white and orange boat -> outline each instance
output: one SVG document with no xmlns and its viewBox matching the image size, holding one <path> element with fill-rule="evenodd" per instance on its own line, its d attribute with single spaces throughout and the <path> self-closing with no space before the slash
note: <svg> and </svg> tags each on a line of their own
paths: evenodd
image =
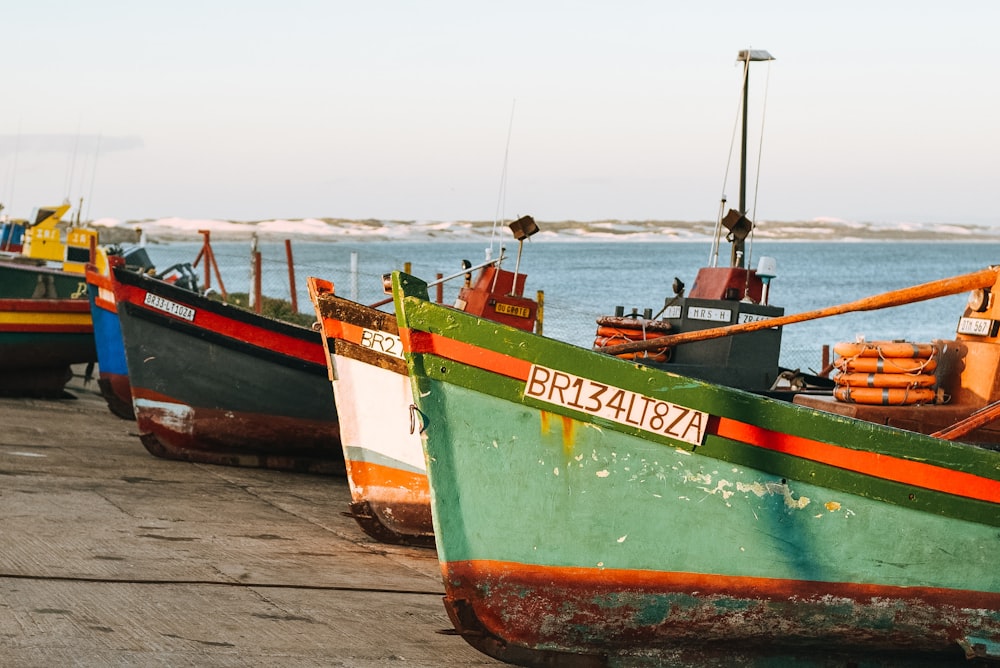
<svg viewBox="0 0 1000 668">
<path fill-rule="evenodd" d="M 415 411 L 413 397 L 394 314 L 335 295 L 333 283 L 310 276 L 308 286 L 321 327 L 340 424 L 340 435 L 352 497 L 350 512 L 364 531 L 381 542 L 433 546 L 430 494 L 419 429 L 422 421 Z M 502 269 L 503 252 L 498 259 L 463 268 L 462 272 L 438 280 L 442 282 L 465 275 L 466 284 L 461 288 L 454 308 L 483 317 L 485 322 L 501 323 L 526 331 L 534 331 L 538 312 L 537 302 L 523 296 L 526 276 L 518 272 L 520 256 L 513 272 Z M 529 216 L 509 224 L 520 243 L 539 229 Z M 471 282 L 472 272 L 479 270 L 475 283 Z"/>
</svg>

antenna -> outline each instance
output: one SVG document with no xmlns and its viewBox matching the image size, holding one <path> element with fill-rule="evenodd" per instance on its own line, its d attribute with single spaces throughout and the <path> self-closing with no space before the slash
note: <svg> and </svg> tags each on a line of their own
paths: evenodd
<svg viewBox="0 0 1000 668">
<path fill-rule="evenodd" d="M 15 178 L 17 171 L 17 167 L 19 152 L 19 148 L 21 136 L 21 120 L 19 117 L 17 136 L 16 134 L 15 142 L 13 162 L 10 174 L 9 185 L 9 191 L 6 198 L 8 208 L 13 212 Z"/>
<path fill-rule="evenodd" d="M 491 237 L 490 246 L 487 252 L 488 257 L 491 257 L 497 226 L 503 217 L 503 206 L 505 203 L 507 176 L 507 172 L 509 157 L 509 152 L 516 101 L 516 97 L 512 101 L 505 147 L 502 171 L 497 205 Z"/>
<path fill-rule="evenodd" d="M 72 184 L 75 174 L 75 165 L 78 151 L 80 136 L 80 124 L 78 123 L 77 131 L 74 140 L 73 148 L 67 166 L 67 171 L 65 187 L 65 195 L 67 199 L 70 197 L 72 190 Z"/>
<path fill-rule="evenodd" d="M 102 134 L 98 133 L 95 149 L 94 159 L 91 176 L 90 190 L 88 194 L 87 205 L 87 211 L 86 220 L 90 221 L 91 220 L 89 212 L 90 204 L 93 200 L 93 192 L 96 181 L 96 176 L 98 159 L 100 155 L 100 150 L 102 139 Z"/>
</svg>

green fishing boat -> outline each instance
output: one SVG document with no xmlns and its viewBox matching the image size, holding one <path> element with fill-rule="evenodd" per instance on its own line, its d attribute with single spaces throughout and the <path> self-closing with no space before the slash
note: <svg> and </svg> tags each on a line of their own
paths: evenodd
<svg viewBox="0 0 1000 668">
<path fill-rule="evenodd" d="M 0 219 L 0 395 L 51 397 L 61 397 L 72 374 L 72 365 L 95 363 L 97 356 L 83 270 L 92 246 L 96 247 L 97 231 L 62 222 L 62 216 L 71 208 L 67 202 L 59 206 L 39 208 L 31 219 Z"/>
<path fill-rule="evenodd" d="M 532 666 L 674 665 L 958 665 L 1000 659 L 1000 452 L 774 399 L 644 366 L 475 317 L 428 302 L 426 285 L 410 275 L 394 274 L 395 305 L 428 465 L 435 535 L 449 615 L 459 635 L 486 654 L 513 663 Z M 997 268 L 946 281 L 948 291 L 999 288 Z M 920 298 L 945 290 L 934 283 Z"/>
</svg>

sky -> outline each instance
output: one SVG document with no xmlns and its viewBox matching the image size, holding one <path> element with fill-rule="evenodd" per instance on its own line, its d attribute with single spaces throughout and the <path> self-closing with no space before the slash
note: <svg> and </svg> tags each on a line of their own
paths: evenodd
<svg viewBox="0 0 1000 668">
<path fill-rule="evenodd" d="M 1000 224 L 1000 212 L 992 201 L 1000 175 L 1000 92 L 994 45 L 1000 6 L 995 0 L 818 2 L 466 0 L 174 0 L 170 2 L 34 0 L 5 4 L 3 24 L 5 104 L 0 112 L 0 200 L 15 217 L 68 198 L 86 219 L 212 218 L 243 221 L 307 218 L 406 220 L 491 220 L 529 214 L 540 220 L 716 220 L 722 195 L 738 203 L 738 156 L 732 152 L 742 85 L 741 49 L 766 49 L 776 60 L 751 65 L 747 205 L 755 220 Z"/>
</svg>

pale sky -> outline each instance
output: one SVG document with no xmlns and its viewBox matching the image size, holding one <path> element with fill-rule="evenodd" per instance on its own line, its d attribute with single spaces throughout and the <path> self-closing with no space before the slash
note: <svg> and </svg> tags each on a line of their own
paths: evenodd
<svg viewBox="0 0 1000 668">
<path fill-rule="evenodd" d="M 763 148 L 755 209 L 757 220 L 796 221 L 830 217 L 863 222 L 1000 223 L 1000 211 L 992 200 L 1000 179 L 1000 92 L 995 43 L 1000 21 L 1000 3 L 993 0 L 788 2 L 471 0 L 214 0 L 155 2 L 136 0 L 7 0 L 2 15 L 5 103 L 0 114 L 0 199 L 14 216 L 27 216 L 34 207 L 84 197 L 84 217 L 132 220 L 173 216 L 243 220 L 320 217 L 414 220 L 484 220 L 530 214 L 541 220 L 714 220 L 718 212 L 739 100 L 741 73 L 735 57 L 742 48 L 767 49 L 777 60 L 751 67 L 751 167 L 755 166 L 765 99 Z M 735 205 L 739 181 L 732 171 L 724 191 Z"/>
</svg>

